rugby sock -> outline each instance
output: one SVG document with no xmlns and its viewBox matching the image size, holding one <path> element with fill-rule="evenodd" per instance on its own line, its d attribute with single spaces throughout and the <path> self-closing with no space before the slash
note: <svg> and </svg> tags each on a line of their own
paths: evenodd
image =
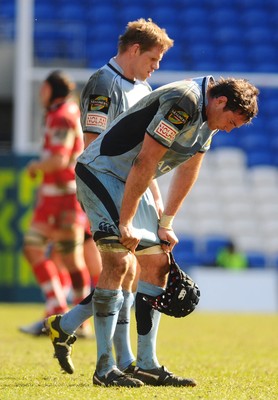
<svg viewBox="0 0 278 400">
<path fill-rule="evenodd" d="M 144 293 L 152 296 L 156 296 L 162 293 L 164 289 L 160 287 L 143 281 L 138 281 L 138 291 L 136 295 L 136 301 L 135 305 L 136 311 L 136 317 L 138 338 L 137 349 L 137 366 L 143 369 L 152 369 L 160 367 L 156 354 L 156 346 L 157 336 L 161 313 L 152 309 L 150 305 L 143 299 Z"/>
<path fill-rule="evenodd" d="M 45 297 L 46 313 L 46 317 L 55 314 L 64 313 L 68 310 L 67 304 L 66 297 L 63 290 L 58 273 L 57 267 L 52 260 L 46 259 L 32 266 L 34 274 L 38 282 Z"/>
<path fill-rule="evenodd" d="M 130 339 L 130 314 L 131 308 L 134 302 L 134 297 L 133 293 L 123 290 L 124 301 L 121 308 L 119 312 L 118 319 L 114 336 L 114 345 L 116 354 L 117 364 L 118 368 L 122 370 L 131 364 L 135 359 L 131 348 Z"/>
<path fill-rule="evenodd" d="M 114 359 L 112 350 L 113 342 L 113 338 L 118 318 L 119 311 L 121 308 L 123 301 L 123 297 L 122 290 L 109 290 L 96 288 L 93 297 L 93 307 L 95 331 L 97 342 L 97 365 L 96 370 L 98 375 L 102 376 L 112 369 L 116 367 L 116 364 Z"/>
<path fill-rule="evenodd" d="M 88 270 L 87 267 L 83 267 L 82 269 L 73 271 L 72 273 L 70 270 L 71 281 L 72 279 L 73 293 L 73 300 L 74 304 L 78 304 L 90 293 L 91 287 L 91 278 Z"/>
<path fill-rule="evenodd" d="M 92 291 L 89 296 L 88 296 L 66 313 L 62 317 L 60 321 L 60 325 L 64 332 L 68 334 L 73 334 L 75 330 L 87 320 L 93 316 L 93 308 L 92 297 L 94 292 Z"/>
<path fill-rule="evenodd" d="M 64 268 L 58 268 L 58 273 L 60 281 L 64 291 L 65 297 L 68 298 L 71 292 L 72 287 L 72 283 L 70 275 L 67 269 L 63 267 Z"/>
</svg>

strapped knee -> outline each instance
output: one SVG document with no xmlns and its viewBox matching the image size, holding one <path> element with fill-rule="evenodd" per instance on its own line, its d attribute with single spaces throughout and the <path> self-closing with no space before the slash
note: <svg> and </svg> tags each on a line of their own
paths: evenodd
<svg viewBox="0 0 278 400">
<path fill-rule="evenodd" d="M 58 241 L 55 245 L 56 251 L 62 254 L 68 254 L 74 251 L 76 247 L 77 247 L 83 244 L 80 241 L 76 240 L 72 239 L 74 240 L 64 240 Z"/>
<path fill-rule="evenodd" d="M 119 238 L 116 236 L 110 236 L 108 237 L 102 237 L 98 239 L 94 239 L 96 240 L 96 244 L 100 252 L 115 252 L 117 253 L 122 252 L 126 252 L 129 250 L 119 242 Z"/>
<path fill-rule="evenodd" d="M 26 246 L 30 246 L 44 249 L 46 247 L 48 239 L 41 233 L 37 231 L 34 229 L 30 228 L 26 233 L 24 237 L 24 245 Z"/>
<path fill-rule="evenodd" d="M 94 292 L 92 300 L 94 305 L 94 315 L 98 317 L 107 317 L 112 316 L 119 312 L 122 306 L 124 299 L 123 295 L 122 290 L 111 290 L 96 288 Z"/>
</svg>

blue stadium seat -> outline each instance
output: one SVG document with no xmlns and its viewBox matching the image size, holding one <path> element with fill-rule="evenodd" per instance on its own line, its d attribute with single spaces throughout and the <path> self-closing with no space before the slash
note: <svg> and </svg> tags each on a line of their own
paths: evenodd
<svg viewBox="0 0 278 400">
<path fill-rule="evenodd" d="M 50 40 L 50 39 L 59 41 L 60 35 L 60 26 L 59 26 L 55 23 L 49 21 L 45 21 L 34 25 L 34 39 L 38 41 L 42 40 Z"/>
<path fill-rule="evenodd" d="M 106 25 L 110 23 L 114 24 L 116 23 L 115 18 L 115 17 L 118 13 L 119 12 L 114 4 L 105 2 L 103 3 L 100 2 L 91 6 L 89 2 L 89 5 L 86 11 L 86 16 L 85 16 L 87 23 L 88 30 L 96 31 L 100 28 L 102 24 Z M 123 30 L 124 26 L 119 29 Z"/>
<path fill-rule="evenodd" d="M 59 34 L 60 38 L 59 43 L 60 46 L 63 50 L 64 58 L 70 59 L 71 61 L 75 60 L 79 60 L 85 62 L 87 53 L 86 38 L 86 30 L 83 23 L 79 23 L 75 22 L 76 23 L 67 23 L 64 25 L 62 25 Z"/>
<path fill-rule="evenodd" d="M 228 24 L 226 25 L 221 26 L 217 29 L 213 31 L 213 39 L 215 43 L 223 44 L 224 47 L 233 45 L 236 46 L 241 46 L 242 32 L 237 25 Z"/>
<path fill-rule="evenodd" d="M 274 135 L 274 136 L 270 138 L 269 145 L 274 153 L 278 155 L 278 134 Z"/>
<path fill-rule="evenodd" d="M 219 43 L 218 45 L 215 52 L 217 57 L 221 62 L 225 63 L 238 61 L 243 62 L 247 62 L 247 58 L 246 49 L 241 43 L 231 43 L 233 42 L 220 45 Z"/>
<path fill-rule="evenodd" d="M 267 265 L 267 258 L 265 254 L 261 252 L 249 251 L 245 253 L 248 261 L 248 264 L 249 268 L 265 268 Z"/>
<path fill-rule="evenodd" d="M 225 132 L 218 132 L 213 138 L 212 140 L 211 149 L 215 149 L 217 147 L 239 147 L 238 140 L 239 136 L 236 132 L 229 134 L 228 134 Z"/>
<path fill-rule="evenodd" d="M 116 3 L 118 7 L 124 8 L 127 7 L 131 5 L 131 1 L 129 0 L 119 0 L 121 1 L 114 2 Z M 152 0 L 140 0 L 140 4 L 143 4 L 141 5 L 146 6 L 147 4 L 148 8 L 152 3 Z M 153 0 L 155 1 L 157 0 Z M 163 5 L 163 2 L 162 3 Z"/>
<path fill-rule="evenodd" d="M 234 59 L 236 60 L 223 62 L 221 64 L 223 67 L 219 69 L 228 72 L 235 73 L 248 72 L 252 72 L 253 66 L 253 65 L 243 60 L 238 60 Z"/>
<path fill-rule="evenodd" d="M 203 240 L 203 245 L 201 255 L 201 261 L 202 265 L 207 266 L 214 266 L 216 263 L 216 259 L 219 252 L 222 249 L 230 243 L 230 238 L 229 238 L 225 236 L 216 236 L 212 236 L 204 237 Z"/>
<path fill-rule="evenodd" d="M 118 19 L 121 26 L 125 27 L 128 22 L 131 21 L 136 20 L 140 18 L 151 18 L 156 22 L 157 22 L 155 18 L 151 14 L 150 10 L 146 9 L 144 5 L 139 3 L 135 5 L 133 5 L 125 6 L 125 7 L 121 9 Z"/>
<path fill-rule="evenodd" d="M 278 123 L 278 116 L 273 116 L 270 118 L 266 118 L 266 120 L 264 122 L 264 127 L 267 131 L 268 135 L 270 138 L 270 140 L 274 140 L 274 139 L 278 138 L 278 133 L 277 129 Z"/>
<path fill-rule="evenodd" d="M 118 38 L 119 34 L 123 32 L 124 31 L 124 27 L 122 27 L 122 31 L 120 32 L 117 25 L 114 20 L 114 23 L 105 23 L 101 24 L 95 29 L 88 29 L 87 32 L 87 40 L 88 38 L 87 44 L 88 48 L 93 45 L 99 45 L 99 43 L 104 42 L 104 43 L 108 41 L 115 47 L 117 47 Z"/>
<path fill-rule="evenodd" d="M 274 165 L 275 161 L 274 156 L 271 151 L 265 150 L 260 151 L 260 149 L 256 149 L 251 151 L 247 154 L 247 165 L 248 167 L 252 167 L 258 165 Z"/>
<path fill-rule="evenodd" d="M 278 66 L 277 65 L 278 59 L 277 52 L 274 46 L 266 44 L 262 44 L 258 45 L 255 44 L 254 46 L 249 46 L 248 53 L 248 57 L 253 66 L 253 70 L 259 72 L 260 72 L 263 67 L 264 69 L 264 65 L 269 65 L 269 64 Z"/>
<path fill-rule="evenodd" d="M 272 31 L 267 25 L 263 25 L 265 26 L 259 27 L 258 26 L 251 28 L 247 29 L 242 35 L 242 40 L 245 44 L 249 46 L 251 44 L 255 46 L 262 46 L 266 45 L 268 49 L 272 44 L 274 48 L 275 46 L 273 42 L 273 36 Z"/>
<path fill-rule="evenodd" d="M 108 62 L 110 58 L 116 55 L 117 50 L 115 42 L 102 42 L 104 43 L 98 42 L 100 43 L 96 43 L 93 45 L 89 46 L 87 50 L 88 54 L 88 67 L 91 68 L 100 68 L 100 67 Z"/>
<path fill-rule="evenodd" d="M 277 115 L 278 105 L 278 96 L 274 97 L 263 96 L 263 90 L 259 106 L 261 111 L 266 117 L 267 118 L 272 118 L 276 116 Z"/>
<path fill-rule="evenodd" d="M 273 148 L 272 162 L 272 166 L 273 165 L 278 168 L 278 156 L 277 149 Z"/>
<path fill-rule="evenodd" d="M 190 274 L 190 269 L 197 266 L 202 266 L 203 264 L 203 259 L 201 254 L 195 253 L 188 253 L 186 254 L 181 256 L 179 253 L 175 258 L 176 261 L 182 270 Z"/>
<path fill-rule="evenodd" d="M 278 255 L 274 255 L 272 258 L 271 262 L 271 266 L 272 266 L 278 270 Z"/>
<path fill-rule="evenodd" d="M 269 2 L 274 4 L 275 0 L 264 0 L 264 2 L 262 3 L 262 1 L 260 0 L 236 0 L 238 8 L 238 9 L 242 11 L 242 10 L 246 9 L 248 10 L 259 7 L 259 8 L 266 4 Z"/>
<path fill-rule="evenodd" d="M 163 58 L 163 59 L 160 65 L 160 70 L 169 71 L 180 71 L 188 69 L 184 61 L 180 60 L 173 59 L 169 58 Z"/>
<path fill-rule="evenodd" d="M 153 20 L 155 22 L 162 27 L 166 28 L 167 30 L 167 25 L 169 24 L 171 25 L 176 23 L 176 14 L 172 6 L 172 5 L 167 4 L 169 5 L 165 6 L 154 7 L 149 10 L 147 10 L 148 14 Z"/>
<path fill-rule="evenodd" d="M 181 250 L 187 252 L 191 252 L 191 253 L 196 251 L 198 246 L 197 241 L 197 240 L 194 236 L 186 235 L 181 235 L 179 238 L 179 242 L 175 247 L 176 251 Z"/>
<path fill-rule="evenodd" d="M 249 72 L 253 72 L 264 73 L 277 73 L 277 63 L 271 62 L 266 61 L 268 60 L 263 60 L 263 61 L 256 65 L 254 66 L 256 67 L 252 69 L 254 70 L 249 70 Z"/>
<path fill-rule="evenodd" d="M 270 21 L 270 17 L 271 13 L 270 13 L 266 10 L 262 4 L 258 7 L 249 7 L 245 9 L 242 9 L 240 13 L 238 15 L 238 23 L 242 23 L 242 33 L 252 27 L 256 28 L 261 27 L 268 27 L 268 25 Z"/>
<path fill-rule="evenodd" d="M 204 252 L 207 253 L 216 255 L 223 247 L 227 246 L 230 242 L 231 241 L 229 237 L 223 236 L 209 236 L 206 238 L 204 238 Z"/>
<path fill-rule="evenodd" d="M 174 40 L 174 46 L 175 48 L 177 44 L 179 47 L 183 47 L 184 51 L 186 51 L 186 44 L 181 40 L 180 35 L 181 29 L 179 25 L 175 23 L 168 23 L 167 25 L 163 26 L 162 27 L 166 29 L 168 34 L 170 38 Z M 171 52 L 173 49 L 174 48 L 171 48 Z"/>
<path fill-rule="evenodd" d="M 238 26 L 238 20 L 239 16 L 237 11 L 233 6 L 231 7 L 227 6 L 223 1 L 223 4 L 221 8 L 220 2 L 217 8 L 216 6 L 214 9 L 210 9 L 208 13 L 207 14 L 209 20 L 213 25 L 216 30 L 220 27 L 225 26 L 223 25 L 230 26 Z"/>
<path fill-rule="evenodd" d="M 201 24 L 189 25 L 185 25 L 181 30 L 180 28 L 179 40 L 186 46 L 190 46 L 190 48 L 201 44 L 204 42 L 205 43 L 209 41 L 211 36 L 211 32 L 210 28 L 206 25 L 205 25 Z"/>
<path fill-rule="evenodd" d="M 208 19 L 208 14 L 206 8 L 194 5 L 190 5 L 189 3 L 186 7 L 182 7 L 178 9 L 175 15 L 180 26 L 185 28 L 185 30 L 192 26 L 193 21 L 195 26 L 208 26 L 207 17 Z"/>
<path fill-rule="evenodd" d="M 183 47 L 181 44 L 177 43 L 164 55 L 160 65 L 161 65 L 160 68 L 166 69 L 171 69 L 170 65 L 176 66 L 174 69 L 176 70 L 181 69 L 181 70 L 186 68 L 185 66 L 184 59 L 184 55 L 186 52 L 186 47 Z M 180 68 L 177 67 L 180 66 Z M 167 68 L 166 67 L 167 64 Z"/>
<path fill-rule="evenodd" d="M 84 21 L 86 17 L 86 9 L 81 1 L 74 3 L 70 1 L 66 3 L 61 5 L 56 4 L 56 12 L 58 16 L 61 20 L 74 21 L 79 21 L 84 23 Z"/>
<path fill-rule="evenodd" d="M 208 60 L 204 59 L 196 60 L 192 61 L 191 68 L 192 70 L 206 72 L 204 73 L 210 74 L 215 71 L 218 71 L 223 70 L 222 65 L 218 63 L 216 59 Z"/>
<path fill-rule="evenodd" d="M 251 132 L 247 134 L 247 132 L 243 133 L 243 132 L 240 134 L 238 142 L 239 142 L 239 146 L 247 153 L 255 151 L 260 150 L 260 152 L 267 152 L 271 151 L 269 142 L 268 141 L 264 131 L 264 134 L 255 134 L 256 131 L 251 131 Z"/>
<path fill-rule="evenodd" d="M 0 17 L 10 20 L 14 19 L 16 15 L 16 1 L 14 0 L 9 0 L 1 3 L 0 10 Z"/>
<path fill-rule="evenodd" d="M 200 61 L 209 61 L 216 62 L 215 51 L 213 44 L 204 42 L 201 43 L 197 43 L 188 50 L 188 55 L 192 60 L 192 62 L 197 63 Z"/>
<path fill-rule="evenodd" d="M 49 62 L 54 59 L 60 58 L 59 49 L 58 45 L 56 40 L 48 39 L 44 39 L 42 40 L 34 41 L 34 57 L 41 61 L 49 61 Z"/>
<path fill-rule="evenodd" d="M 34 17 L 36 22 L 35 25 L 35 29 L 37 25 L 43 21 L 51 21 L 56 20 L 59 18 L 57 14 L 55 5 L 52 3 L 45 3 L 35 2 L 34 13 Z"/>
<path fill-rule="evenodd" d="M 190 267 L 196 266 L 201 264 L 201 256 L 198 250 L 197 240 L 192 236 L 193 237 L 186 235 L 179 237 L 179 242 L 174 248 L 173 254 L 176 261 L 182 269 L 186 270 L 189 266 Z"/>
</svg>

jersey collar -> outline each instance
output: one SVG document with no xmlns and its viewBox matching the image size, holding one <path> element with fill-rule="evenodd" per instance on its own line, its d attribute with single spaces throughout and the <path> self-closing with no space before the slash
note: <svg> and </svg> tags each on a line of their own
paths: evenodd
<svg viewBox="0 0 278 400">
<path fill-rule="evenodd" d="M 125 80 L 133 84 L 135 84 L 136 81 L 125 77 L 123 73 L 123 71 L 121 67 L 117 64 L 114 58 L 111 58 L 107 64 L 109 68 L 110 68 Z"/>
</svg>

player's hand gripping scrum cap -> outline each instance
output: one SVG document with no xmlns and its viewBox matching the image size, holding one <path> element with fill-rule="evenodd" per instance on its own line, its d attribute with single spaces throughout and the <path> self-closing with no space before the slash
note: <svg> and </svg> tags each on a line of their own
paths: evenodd
<svg viewBox="0 0 278 400">
<path fill-rule="evenodd" d="M 157 310 L 164 314 L 178 318 L 186 316 L 193 312 L 199 301 L 200 295 L 200 291 L 197 284 L 184 272 L 183 272 L 175 261 L 172 253 L 169 253 L 170 259 L 170 268 L 167 285 L 165 291 L 160 295 L 155 297 L 144 294 L 143 299 L 149 303 L 152 307 L 152 308 Z"/>
</svg>

